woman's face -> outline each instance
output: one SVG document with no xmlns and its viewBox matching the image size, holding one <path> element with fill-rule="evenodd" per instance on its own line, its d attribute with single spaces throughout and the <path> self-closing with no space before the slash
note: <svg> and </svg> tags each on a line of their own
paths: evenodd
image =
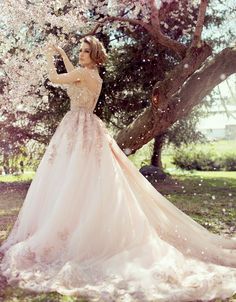
<svg viewBox="0 0 236 302">
<path fill-rule="evenodd" d="M 90 49 L 90 45 L 88 43 L 84 42 L 82 42 L 79 51 L 79 64 L 84 67 L 88 67 L 90 68 L 94 66 L 95 64 L 95 62 L 91 59 L 90 54 L 91 50 Z"/>
</svg>

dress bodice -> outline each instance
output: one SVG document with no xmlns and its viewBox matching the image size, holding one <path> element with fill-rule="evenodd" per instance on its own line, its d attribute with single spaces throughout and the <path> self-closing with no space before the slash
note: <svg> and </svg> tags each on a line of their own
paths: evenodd
<svg viewBox="0 0 236 302">
<path fill-rule="evenodd" d="M 81 109 L 81 107 L 82 107 L 87 110 L 93 112 L 94 108 L 95 108 L 101 91 L 102 85 L 102 79 L 98 78 L 95 80 L 98 81 L 98 87 L 100 87 L 97 92 L 92 91 L 90 88 L 83 83 L 79 82 L 80 83 L 71 83 L 66 85 L 67 91 L 67 93 L 70 99 L 70 110 L 73 111 L 77 111 Z"/>
</svg>

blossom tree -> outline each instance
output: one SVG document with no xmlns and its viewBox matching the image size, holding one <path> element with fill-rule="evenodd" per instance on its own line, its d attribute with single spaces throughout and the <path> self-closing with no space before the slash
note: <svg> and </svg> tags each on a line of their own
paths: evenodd
<svg viewBox="0 0 236 302">
<path fill-rule="evenodd" d="M 1 112 L 8 110 L 15 112 L 22 110 L 33 111 L 37 109 L 37 102 L 39 97 L 47 103 L 47 90 L 44 84 L 47 74 L 44 53 L 45 44 L 54 43 L 64 48 L 77 46 L 79 39 L 87 35 L 102 33 L 109 33 L 123 25 L 131 31 L 138 26 L 147 33 L 155 44 L 169 50 L 171 56 L 176 59 L 176 65 L 162 80 L 155 83 L 153 87 L 150 106 L 127 127 L 119 132 L 116 136 L 117 143 L 129 154 L 140 148 L 154 137 L 161 135 L 178 120 L 189 115 L 193 108 L 220 83 L 236 71 L 236 51 L 235 44 L 220 50 L 215 54 L 211 45 L 202 39 L 208 5 L 208 0 L 174 1 L 137 0 L 132 2 L 125 0 L 101 0 L 97 2 L 87 0 L 83 1 L 73 0 L 42 1 L 19 0 L 17 9 L 13 0 L 6 0 L 0 4 L 1 13 L 0 34 L 1 39 L 0 50 L 2 54 L 0 64 L 2 72 L 1 89 Z M 197 18 L 189 27 L 182 31 L 180 39 L 176 40 L 173 35 L 174 25 L 171 29 L 166 21 L 170 15 L 178 17 L 185 14 L 193 15 L 193 7 L 198 10 Z"/>
</svg>

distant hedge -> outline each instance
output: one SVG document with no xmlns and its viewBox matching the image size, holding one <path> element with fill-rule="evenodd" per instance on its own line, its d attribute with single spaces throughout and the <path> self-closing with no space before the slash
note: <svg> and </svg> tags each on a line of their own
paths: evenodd
<svg viewBox="0 0 236 302">
<path fill-rule="evenodd" d="M 217 154 L 211 151 L 207 151 L 191 149 L 180 149 L 182 150 L 175 151 L 172 162 L 178 167 L 182 169 L 188 170 L 211 171 L 236 171 L 236 153 L 229 153 L 217 155 Z"/>
</svg>

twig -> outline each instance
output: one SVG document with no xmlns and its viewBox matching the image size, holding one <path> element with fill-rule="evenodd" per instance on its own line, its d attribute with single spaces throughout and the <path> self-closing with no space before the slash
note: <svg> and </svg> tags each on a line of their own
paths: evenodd
<svg viewBox="0 0 236 302">
<path fill-rule="evenodd" d="M 155 42 L 173 50 L 176 53 L 182 58 L 185 56 L 187 48 L 182 44 L 169 38 L 161 33 L 160 26 L 158 17 L 157 12 L 158 12 L 157 7 L 156 9 L 152 14 L 152 19 L 151 24 L 149 24 L 140 20 L 135 19 L 131 18 L 127 18 L 120 16 L 108 16 L 106 17 L 102 20 L 97 22 L 97 23 L 93 30 L 83 35 L 81 35 L 81 39 L 82 38 L 89 35 L 94 35 L 97 31 L 99 28 L 104 26 L 106 22 L 127 22 L 134 25 L 139 25 L 145 29 L 148 33 L 154 40 Z"/>
<path fill-rule="evenodd" d="M 207 0 L 201 0 L 197 22 L 191 45 L 191 47 L 196 47 L 200 44 L 201 40 L 201 36 L 203 28 L 206 11 L 208 2 Z"/>
</svg>

